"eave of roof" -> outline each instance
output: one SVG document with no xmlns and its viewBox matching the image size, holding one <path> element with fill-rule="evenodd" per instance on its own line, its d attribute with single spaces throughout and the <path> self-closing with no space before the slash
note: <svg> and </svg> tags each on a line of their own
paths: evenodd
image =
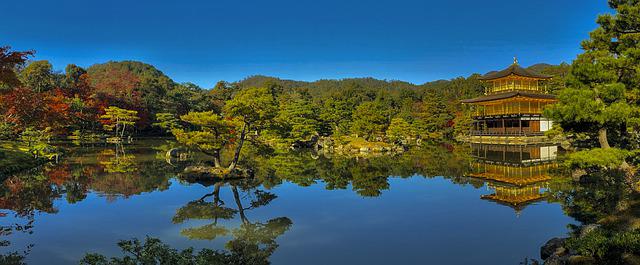
<svg viewBox="0 0 640 265">
<path fill-rule="evenodd" d="M 554 95 L 548 94 L 533 93 L 520 91 L 513 91 L 504 93 L 497 94 L 487 95 L 471 99 L 461 100 L 462 103 L 474 103 L 506 99 L 520 96 L 525 97 L 540 99 L 553 99 L 557 98 Z"/>
</svg>

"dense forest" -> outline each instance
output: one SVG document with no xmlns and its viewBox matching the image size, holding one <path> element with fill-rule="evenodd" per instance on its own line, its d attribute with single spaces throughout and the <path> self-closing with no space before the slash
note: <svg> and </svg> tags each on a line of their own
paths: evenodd
<svg viewBox="0 0 640 265">
<path fill-rule="evenodd" d="M 236 82 L 219 81 L 213 88 L 205 89 L 191 83 L 177 83 L 152 65 L 133 61 L 111 62 L 93 65 L 85 69 L 76 65 L 68 65 L 63 72 L 55 71 L 47 60 L 34 60 L 35 51 L 13 51 L 8 47 L 2 47 L 0 61 L 3 70 L 0 95 L 0 139 L 5 141 L 1 149 L 5 157 L 13 150 L 25 151 L 37 157 L 56 159 L 61 151 L 49 143 L 56 139 L 71 139 L 78 142 L 113 142 L 132 141 L 132 136 L 172 136 L 185 147 L 196 149 L 211 156 L 213 165 L 217 168 L 228 167 L 231 171 L 237 166 L 245 140 L 278 149 L 296 148 L 314 145 L 322 138 L 358 148 L 388 148 L 418 144 L 424 141 L 449 141 L 468 130 L 470 122 L 469 110 L 458 101 L 480 95 L 485 91 L 478 74 L 416 85 L 408 82 L 358 78 L 309 82 L 286 80 L 264 76 L 252 76 Z M 566 63 L 561 65 L 535 64 L 530 69 L 555 75 L 554 82 L 560 89 L 570 68 Z M 222 161 L 221 154 L 225 150 L 236 153 L 227 161 Z"/>
<path fill-rule="evenodd" d="M 84 68 L 69 64 L 63 72 L 55 71 L 48 61 L 31 60 L 35 52 L 16 52 L 5 46 L 1 51 L 0 61 L 2 68 L 0 111 L 0 139 L 8 140 L 39 137 L 93 137 L 109 134 L 117 135 L 154 136 L 167 134 L 166 129 L 175 125 L 190 126 L 187 131 L 199 126 L 197 121 L 188 121 L 180 118 L 190 113 L 210 113 L 229 120 L 241 116 L 224 107 L 239 94 L 256 93 L 264 98 L 265 105 L 257 106 L 262 112 L 254 123 L 254 129 L 272 140 L 286 143 L 309 140 L 312 136 L 351 135 L 369 140 L 394 142 L 415 139 L 450 139 L 465 129 L 467 116 L 458 100 L 479 95 L 483 90 L 478 74 L 417 85 L 405 82 L 361 78 L 307 82 L 287 80 L 263 76 L 252 76 L 237 82 L 220 81 L 209 90 L 190 83 L 177 83 L 151 65 L 133 61 L 109 62 Z M 530 67 L 536 70 L 557 75 L 561 81 L 568 70 L 568 65 L 555 66 L 539 64 Z M 237 104 L 249 105 L 258 98 L 249 97 Z"/>
</svg>

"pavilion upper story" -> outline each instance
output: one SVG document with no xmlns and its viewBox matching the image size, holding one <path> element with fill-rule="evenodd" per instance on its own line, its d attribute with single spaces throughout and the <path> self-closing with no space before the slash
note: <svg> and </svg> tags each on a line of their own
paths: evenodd
<svg viewBox="0 0 640 265">
<path fill-rule="evenodd" d="M 518 91 L 532 93 L 541 93 L 546 94 L 548 88 L 547 83 L 553 77 L 537 73 L 521 67 L 518 63 L 517 59 L 514 58 L 514 63 L 504 70 L 491 72 L 480 78 L 485 84 L 485 95 L 489 95 L 501 93 Z"/>
<path fill-rule="evenodd" d="M 541 116 L 545 107 L 556 102 L 555 96 L 548 94 L 548 89 L 547 84 L 551 77 L 546 75 L 540 74 L 521 67 L 514 58 L 514 63 L 504 70 L 489 73 L 479 79 L 485 84 L 485 95 L 475 98 L 462 100 L 463 104 L 474 105 L 474 117 L 481 118 L 509 115 Z"/>
</svg>

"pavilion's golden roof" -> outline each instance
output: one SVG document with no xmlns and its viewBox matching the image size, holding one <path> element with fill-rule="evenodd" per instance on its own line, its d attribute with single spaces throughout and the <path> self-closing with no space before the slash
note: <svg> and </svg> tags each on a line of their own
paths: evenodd
<svg viewBox="0 0 640 265">
<path fill-rule="evenodd" d="M 515 62 L 504 70 L 491 72 L 479 78 L 481 80 L 492 80 L 507 77 L 512 75 L 540 79 L 549 79 L 553 77 L 542 74 L 523 68 Z"/>
</svg>

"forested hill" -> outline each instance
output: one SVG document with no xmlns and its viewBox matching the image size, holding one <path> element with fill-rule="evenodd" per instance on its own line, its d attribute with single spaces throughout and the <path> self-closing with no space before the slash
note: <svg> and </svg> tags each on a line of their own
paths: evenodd
<svg viewBox="0 0 640 265">
<path fill-rule="evenodd" d="M 5 135 L 0 135 L 0 139 L 16 138 L 26 128 L 37 130 L 47 130 L 60 135 L 92 133 L 104 133 L 106 121 L 102 118 L 107 108 L 114 107 L 135 111 L 137 115 L 135 129 L 139 134 L 158 133 L 159 129 L 151 125 L 158 121 L 159 114 L 164 117 L 180 117 L 188 113 L 212 111 L 223 115 L 225 104 L 241 91 L 251 88 L 267 88 L 278 104 L 270 115 L 275 115 L 279 130 L 286 133 L 285 137 L 303 139 L 313 134 L 348 134 L 363 135 L 367 138 L 385 134 L 388 128 L 402 127 L 402 131 L 414 133 L 424 138 L 431 137 L 451 136 L 459 129 L 457 125 L 466 124 L 464 110 L 458 100 L 482 95 L 483 89 L 482 84 L 478 79 L 480 74 L 419 84 L 393 80 L 380 80 L 372 78 L 353 78 L 337 80 L 320 80 L 312 82 L 286 80 L 263 76 L 252 76 L 237 82 L 218 82 L 213 89 L 203 88 L 191 83 L 177 83 L 152 65 L 134 61 L 108 62 L 91 66 L 86 69 L 71 64 L 66 67 L 64 72 L 55 72 L 47 60 L 24 62 L 11 73 L 12 81 L 0 86 L 0 128 L 4 128 Z M 570 69 L 568 65 L 535 64 L 530 69 L 560 77 L 553 86 L 562 86 L 562 79 Z M 21 53 L 25 59 L 31 53 Z M 23 101 L 22 98 L 39 99 Z"/>
<path fill-rule="evenodd" d="M 403 88 L 408 89 L 415 89 L 420 87 L 427 88 L 445 88 L 457 79 L 432 81 L 422 84 L 417 85 L 412 83 L 395 80 L 382 80 L 369 77 L 362 78 L 330 79 L 323 79 L 311 82 L 290 80 L 261 75 L 254 75 L 235 83 L 242 88 L 263 86 L 266 84 L 277 84 L 285 88 L 299 88 L 303 87 L 317 89 L 328 89 L 355 84 L 365 87 L 396 90 Z M 537 63 L 526 68 L 529 70 L 555 76 L 565 76 L 568 72 L 570 68 L 569 64 L 563 63 L 559 65 L 555 65 L 544 63 Z M 476 76 L 479 74 L 474 74 L 471 76 Z"/>
</svg>

